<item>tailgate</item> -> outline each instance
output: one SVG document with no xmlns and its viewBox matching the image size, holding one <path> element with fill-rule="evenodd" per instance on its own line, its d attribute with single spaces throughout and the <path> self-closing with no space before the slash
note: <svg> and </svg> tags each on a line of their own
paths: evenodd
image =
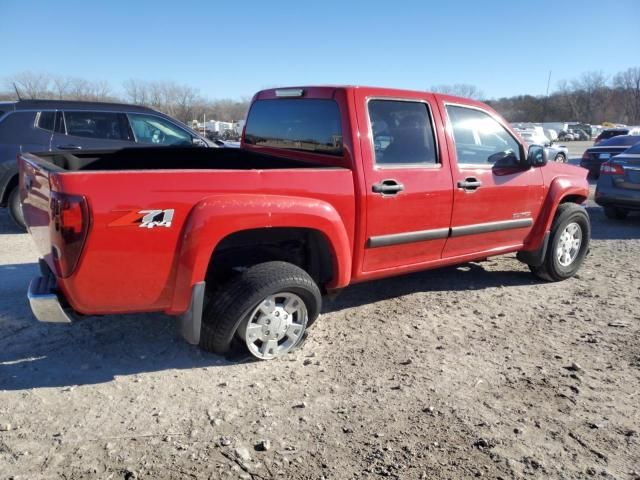
<svg viewBox="0 0 640 480">
<path fill-rule="evenodd" d="M 51 170 L 58 168 L 41 160 L 34 154 L 19 154 L 18 159 L 20 178 L 20 193 L 25 221 L 36 245 L 38 252 L 47 262 L 52 269 L 53 267 L 51 256 L 51 238 L 50 234 L 51 212 L 50 208 L 51 200 L 50 178 Z"/>
</svg>

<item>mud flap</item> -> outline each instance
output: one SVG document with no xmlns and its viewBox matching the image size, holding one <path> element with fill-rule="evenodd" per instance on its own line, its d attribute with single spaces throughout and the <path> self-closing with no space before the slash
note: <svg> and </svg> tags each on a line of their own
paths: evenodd
<svg viewBox="0 0 640 480">
<path fill-rule="evenodd" d="M 550 233 L 551 232 L 547 231 L 544 236 L 543 241 L 541 245 L 537 250 L 531 251 L 521 251 L 517 252 L 517 259 L 522 262 L 529 265 L 534 267 L 538 267 L 542 265 L 544 261 L 546 254 L 549 241 Z"/>
<path fill-rule="evenodd" d="M 189 343 L 193 345 L 198 345 L 200 339 L 202 316 L 203 312 L 205 288 L 206 282 L 202 281 L 193 286 L 190 308 L 179 317 L 178 322 L 178 326 L 179 334 Z"/>
</svg>

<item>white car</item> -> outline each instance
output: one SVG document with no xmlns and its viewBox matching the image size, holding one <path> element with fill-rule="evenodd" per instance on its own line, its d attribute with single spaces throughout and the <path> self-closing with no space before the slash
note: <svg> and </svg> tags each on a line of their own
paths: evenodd
<svg viewBox="0 0 640 480">
<path fill-rule="evenodd" d="M 560 163 L 566 163 L 568 160 L 568 148 L 563 145 L 556 145 L 546 137 L 538 134 L 532 131 L 520 131 L 518 132 L 524 141 L 529 144 L 533 144 L 544 145 L 548 158 Z"/>
</svg>

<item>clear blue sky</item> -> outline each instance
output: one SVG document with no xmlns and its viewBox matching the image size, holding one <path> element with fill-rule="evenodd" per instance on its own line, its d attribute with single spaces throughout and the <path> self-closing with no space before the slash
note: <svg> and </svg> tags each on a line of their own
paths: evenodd
<svg viewBox="0 0 640 480">
<path fill-rule="evenodd" d="M 292 1 L 239 1 L 47 0 L 0 0 L 1 35 L 0 48 L 0 79 L 27 70 L 109 81 L 117 93 L 125 79 L 166 80 L 192 85 L 208 98 L 236 98 L 250 95 L 262 88 L 283 85 L 341 83 L 424 89 L 437 84 L 467 83 L 477 85 L 489 98 L 519 94 L 544 94 L 548 72 L 552 70 L 552 91 L 560 79 L 573 79 L 585 71 L 600 70 L 609 75 L 633 66 L 640 66 L 640 0 L 520 1 L 507 0 L 413 1 L 390 0 L 361 2 L 362 7 L 348 0 Z"/>
</svg>

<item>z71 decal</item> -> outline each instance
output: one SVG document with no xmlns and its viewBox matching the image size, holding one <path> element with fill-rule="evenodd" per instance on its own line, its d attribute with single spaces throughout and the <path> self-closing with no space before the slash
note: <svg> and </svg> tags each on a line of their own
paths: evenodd
<svg viewBox="0 0 640 480">
<path fill-rule="evenodd" d="M 150 209 L 146 210 L 132 211 L 108 224 L 109 227 L 126 226 L 137 225 L 141 228 L 170 227 L 171 225 L 174 214 L 174 209 Z"/>
</svg>

